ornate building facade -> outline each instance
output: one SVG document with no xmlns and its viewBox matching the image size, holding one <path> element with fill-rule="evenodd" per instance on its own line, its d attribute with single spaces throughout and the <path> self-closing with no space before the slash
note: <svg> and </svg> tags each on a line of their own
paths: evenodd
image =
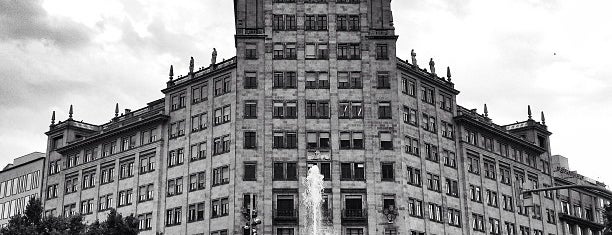
<svg viewBox="0 0 612 235">
<path fill-rule="evenodd" d="M 217 63 L 215 50 L 210 66 L 196 70 L 192 57 L 188 75 L 175 78 L 171 67 L 169 80 L 161 98 L 136 111 L 116 109 L 115 116 L 107 123 L 98 125 L 73 120 L 72 106 L 69 119 L 56 123 L 53 119 L 49 132 L 43 201 L 47 213 L 59 215 L 83 214 L 88 222 L 105 218 L 105 211 L 111 208 L 139 217 L 142 234 L 242 234 L 246 220 L 243 213 L 254 197 L 257 217 L 263 221 L 257 228 L 259 234 L 303 234 L 305 223 L 300 201 L 305 188 L 300 185 L 310 166 L 316 165 L 321 169 L 325 182 L 323 213 L 327 228 L 338 234 L 536 234 L 563 234 L 555 216 L 560 209 L 553 198 L 543 197 L 527 208 L 518 194 L 522 188 L 553 185 L 547 126 L 530 118 L 520 123 L 504 126 L 493 123 L 486 112 L 479 114 L 456 104 L 456 91 L 448 67 L 444 78 L 438 75 L 433 59 L 429 61 L 429 70 L 419 67 L 414 51 L 410 62 L 396 57 L 396 41 L 390 0 L 235 0 L 236 57 Z M 545 218 L 550 211 L 554 218 Z"/>
</svg>

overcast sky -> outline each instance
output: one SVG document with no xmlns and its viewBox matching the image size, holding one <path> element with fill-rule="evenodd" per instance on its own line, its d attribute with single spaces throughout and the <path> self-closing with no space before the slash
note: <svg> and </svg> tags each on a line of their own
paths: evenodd
<svg viewBox="0 0 612 235">
<path fill-rule="evenodd" d="M 75 119 L 97 124 L 107 122 L 113 116 L 115 103 L 119 103 L 121 108 L 137 109 L 162 96 L 161 90 L 165 85 L 170 64 L 175 65 L 175 74 L 186 74 L 190 55 L 194 57 L 197 67 L 209 64 L 212 48 L 216 47 L 219 53 L 218 59 L 229 58 L 235 54 L 233 34 L 233 1 L 224 0 L 0 0 L 0 154 L 0 165 L 5 165 L 14 158 L 35 151 L 45 152 L 46 137 L 52 110 L 56 111 L 58 120 L 66 120 L 69 105 L 74 104 Z M 490 116 L 499 125 L 527 119 L 527 105 L 531 104 L 535 116 L 539 121 L 539 112 L 544 110 L 549 131 L 553 132 L 551 139 L 552 153 L 564 155 L 570 159 L 570 166 L 584 175 L 612 184 L 612 176 L 609 172 L 612 161 L 606 150 L 612 128 L 607 122 L 612 114 L 612 69 L 612 31 L 610 27 L 612 0 L 563 1 L 551 0 L 394 0 L 392 4 L 398 42 L 398 56 L 409 60 L 411 49 L 415 49 L 420 66 L 424 67 L 432 56 L 440 72 L 450 65 L 456 87 L 461 93 L 458 97 L 459 104 L 482 111 L 483 104 L 487 102 Z"/>
</svg>

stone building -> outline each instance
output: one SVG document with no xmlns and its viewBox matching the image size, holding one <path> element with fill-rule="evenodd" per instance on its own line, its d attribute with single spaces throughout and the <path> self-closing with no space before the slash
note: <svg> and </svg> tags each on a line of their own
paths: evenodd
<svg viewBox="0 0 612 235">
<path fill-rule="evenodd" d="M 604 206 L 610 203 L 609 199 L 603 198 L 601 194 L 595 191 L 588 189 L 564 189 L 556 191 L 556 195 L 549 191 L 549 195 L 557 197 L 558 216 L 558 221 L 562 231 L 558 234 L 571 235 L 597 235 L 601 234 L 605 227 L 605 223 L 604 219 L 605 213 Z M 559 155 L 554 155 L 552 158 L 553 175 L 555 179 L 555 186 L 569 185 L 573 184 L 580 185 L 587 185 L 605 188 L 607 187 L 603 182 L 597 181 L 577 173 L 576 171 L 571 171 L 568 163 L 568 159 Z"/>
<path fill-rule="evenodd" d="M 0 172 L 0 226 L 6 226 L 11 217 L 18 214 L 22 214 L 32 197 L 39 198 L 41 191 L 41 184 L 43 180 L 44 163 L 45 159 L 45 153 L 34 152 L 15 159 L 12 163 L 7 165 Z"/>
<path fill-rule="evenodd" d="M 105 211 L 112 207 L 122 213 L 138 216 L 143 234 L 242 234 L 246 220 L 242 214 L 253 196 L 261 223 L 257 228 L 259 234 L 304 234 L 304 211 L 300 202 L 304 188 L 300 185 L 310 166 L 316 165 L 321 169 L 325 182 L 323 213 L 327 228 L 338 234 L 411 234 L 560 234 L 556 220 L 547 220 L 543 215 L 556 215 L 559 209 L 553 198 L 542 197 L 526 208 L 518 194 L 522 188 L 554 185 L 550 170 L 549 133 L 544 122 L 536 122 L 529 116 L 527 121 L 505 126 L 494 124 L 486 112 L 479 114 L 456 104 L 456 91 L 448 67 L 444 78 L 437 71 L 432 58 L 426 69 L 418 66 L 416 53 L 409 62 L 396 57 L 396 39 L 389 0 L 235 0 L 236 57 L 216 63 L 216 50 L 210 64 L 197 70 L 192 57 L 188 75 L 175 77 L 172 66 L 163 97 L 136 111 L 116 109 L 115 116 L 107 123 L 98 125 L 72 120 L 72 106 L 68 120 L 50 125 L 44 188 L 44 206 L 47 213 L 59 215 L 84 214 L 87 221 L 105 218 Z"/>
</svg>

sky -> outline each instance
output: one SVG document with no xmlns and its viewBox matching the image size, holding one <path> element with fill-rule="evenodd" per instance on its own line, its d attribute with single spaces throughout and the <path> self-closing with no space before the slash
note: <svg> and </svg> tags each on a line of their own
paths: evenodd
<svg viewBox="0 0 612 235">
<path fill-rule="evenodd" d="M 137 109 L 163 96 L 160 90 L 164 88 L 170 65 L 174 65 L 175 75 L 186 74 L 191 56 L 195 58 L 196 67 L 208 66 L 213 47 L 218 50 L 218 60 L 235 56 L 233 0 L 204 0 L 0 0 L 0 124 L 0 165 L 7 165 L 14 158 L 36 151 L 45 152 L 47 139 L 43 132 L 48 130 L 52 111 L 56 111 L 57 120 L 66 120 L 70 104 L 74 105 L 74 119 L 99 124 L 109 121 L 114 114 L 115 103 L 119 103 L 120 109 Z M 544 111 L 551 136 L 551 151 L 569 158 L 570 168 L 586 176 L 612 184 L 612 174 L 608 173 L 612 160 L 606 151 L 612 125 L 606 124 L 612 113 L 612 61 L 608 58 L 612 49 L 612 29 L 608 26 L 612 19 L 612 0 L 565 1 L 561 0 L 394 0 L 392 6 L 396 30 L 398 56 L 410 60 L 410 50 L 415 49 L 420 67 L 426 67 L 430 58 L 434 58 L 439 72 L 450 66 L 456 88 L 461 91 L 457 98 L 460 105 L 482 111 L 483 104 L 487 104 L 490 117 L 498 124 L 508 124 L 527 119 L 527 105 L 531 105 L 535 117 L 538 121 L 540 111 Z"/>
</svg>

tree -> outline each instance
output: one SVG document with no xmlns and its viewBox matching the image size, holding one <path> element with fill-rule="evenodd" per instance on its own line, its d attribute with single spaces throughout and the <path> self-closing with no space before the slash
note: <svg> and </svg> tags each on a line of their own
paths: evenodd
<svg viewBox="0 0 612 235">
<path fill-rule="evenodd" d="M 68 217 L 57 217 L 52 215 L 43 217 L 43 209 L 40 200 L 32 198 L 27 205 L 23 214 L 13 216 L 9 221 L 8 225 L 0 230 L 0 234 L 17 235 L 33 235 L 33 234 L 48 235 L 134 235 L 138 234 L 138 220 L 132 216 L 124 217 L 113 209 L 111 209 L 108 215 L 107 220 L 102 223 L 96 221 L 90 225 L 85 224 L 81 215 L 77 215 Z"/>
</svg>

